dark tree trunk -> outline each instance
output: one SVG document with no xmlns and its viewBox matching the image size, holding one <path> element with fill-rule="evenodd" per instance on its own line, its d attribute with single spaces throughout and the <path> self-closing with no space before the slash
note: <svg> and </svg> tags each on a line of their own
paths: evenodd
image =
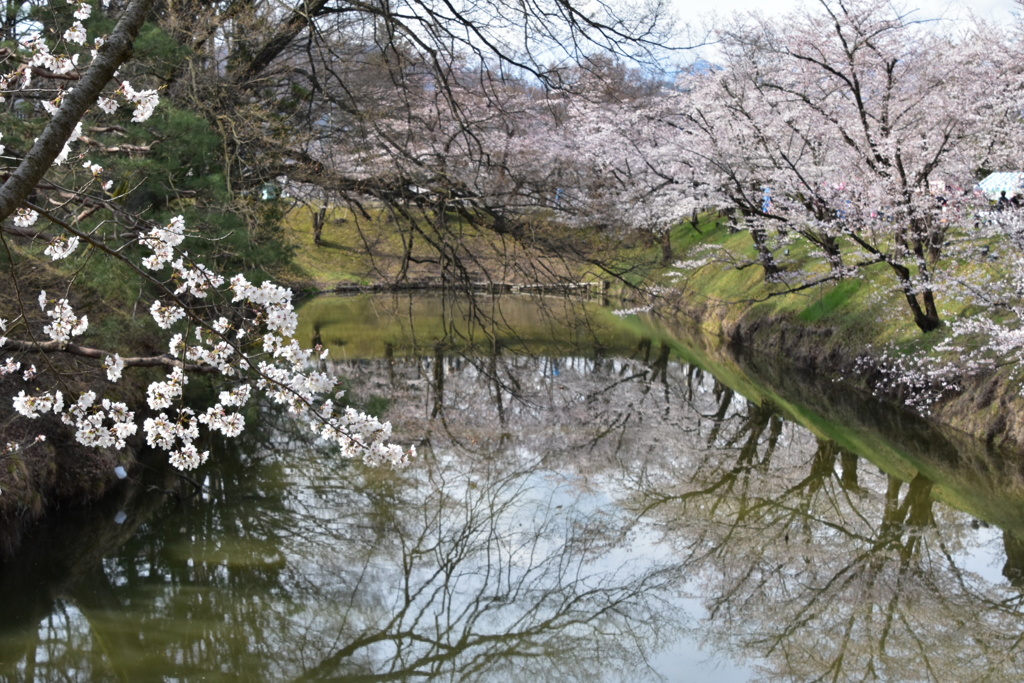
<svg viewBox="0 0 1024 683">
<path fill-rule="evenodd" d="M 132 0 L 125 9 L 112 32 L 85 73 L 72 90 L 65 92 L 60 107 L 17 168 L 0 188 L 0 220 L 5 219 L 23 204 L 49 169 L 87 110 L 95 104 L 99 96 L 118 68 L 132 56 L 134 41 L 155 0 Z"/>
<path fill-rule="evenodd" d="M 753 240 L 758 253 L 758 261 L 764 270 L 764 277 L 766 282 L 774 281 L 781 271 L 774 259 L 774 257 L 767 245 L 767 236 L 766 232 L 763 228 L 755 227 L 750 229 Z"/>
<path fill-rule="evenodd" d="M 914 289 L 913 283 L 910 277 L 910 271 L 904 266 L 898 264 L 890 263 L 900 281 L 902 290 L 913 315 L 915 323 L 922 332 L 930 332 L 941 326 L 942 322 L 936 307 L 933 293 L 926 289 L 922 296 L 925 303 L 923 308 Z"/>
<path fill-rule="evenodd" d="M 319 247 L 322 243 L 322 232 L 325 222 L 327 207 L 323 205 L 313 218 L 313 227 L 314 243 Z"/>
</svg>

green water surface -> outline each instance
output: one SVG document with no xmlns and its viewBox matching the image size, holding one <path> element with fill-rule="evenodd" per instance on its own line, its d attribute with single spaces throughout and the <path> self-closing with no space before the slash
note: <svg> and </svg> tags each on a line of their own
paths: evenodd
<svg viewBox="0 0 1024 683">
<path fill-rule="evenodd" d="M 385 413 L 399 442 L 416 444 L 421 456 L 403 472 L 375 470 L 336 456 L 268 406 L 258 410 L 240 444 L 217 444 L 210 462 L 195 473 L 201 490 L 153 462 L 95 508 L 61 511 L 29 534 L 18 554 L 0 565 L 0 681 L 86 681 L 597 681 L 1023 680 L 1024 477 L 1015 454 L 998 453 L 829 383 L 802 376 L 777 361 L 735 359 L 706 340 L 701 344 L 614 316 L 604 307 L 548 297 L 460 300 L 433 295 L 312 299 L 301 310 L 300 340 L 330 347 L 329 365 L 346 379 L 350 401 Z"/>
</svg>

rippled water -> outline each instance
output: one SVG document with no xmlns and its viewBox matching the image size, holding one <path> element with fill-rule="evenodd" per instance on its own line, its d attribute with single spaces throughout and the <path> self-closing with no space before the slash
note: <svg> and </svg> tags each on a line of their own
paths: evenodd
<svg viewBox="0 0 1024 683">
<path fill-rule="evenodd" d="M 154 464 L 97 509 L 67 511 L 35 532 L 20 555 L 0 567 L 0 676 L 4 680 L 424 680 L 473 681 L 1022 680 L 1024 478 L 1015 460 L 872 404 L 835 385 L 822 385 L 771 366 L 727 362 L 715 353 L 626 328 L 597 307 L 566 322 L 567 307 L 549 300 L 507 299 L 475 309 L 440 297 L 317 299 L 303 309 L 300 336 L 329 345 L 354 402 L 387 413 L 400 440 L 417 443 L 422 457 L 402 473 L 369 470 L 309 443 L 281 416 L 264 409 L 251 420 L 252 440 L 239 447 L 222 446 L 200 475 L 201 492 Z"/>
</svg>

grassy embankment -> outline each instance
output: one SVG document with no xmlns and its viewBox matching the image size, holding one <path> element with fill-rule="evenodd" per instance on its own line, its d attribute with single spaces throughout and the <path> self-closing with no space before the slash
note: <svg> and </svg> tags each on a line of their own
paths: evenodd
<svg viewBox="0 0 1024 683">
<path fill-rule="evenodd" d="M 602 272 L 575 259 L 562 258 L 541 247 L 524 246 L 523 242 L 471 226 L 452 214 L 440 228 L 425 222 L 420 226 L 422 233 L 412 236 L 404 219 L 396 220 L 386 212 L 367 207 L 368 216 L 357 214 L 346 208 L 333 208 L 328 211 L 319 246 L 313 242 L 313 211 L 308 207 L 296 207 L 283 220 L 283 240 L 292 253 L 291 264 L 274 275 L 299 291 L 329 291 L 339 287 L 393 284 L 405 268 L 403 281 L 414 283 L 436 283 L 444 270 L 449 276 L 460 271 L 451 263 L 455 259 L 472 281 L 525 285 L 541 282 L 597 282 L 602 279 Z M 577 230 L 560 235 L 545 234 L 548 243 L 584 248 L 591 253 L 601 252 L 601 246 Z M 438 257 L 438 244 L 446 250 L 447 268 Z M 410 259 L 403 258 L 407 242 L 411 239 Z"/>
<path fill-rule="evenodd" d="M 787 292 L 787 285 L 765 283 L 763 269 L 755 264 L 737 268 L 725 261 L 742 257 L 752 262 L 756 254 L 750 235 L 744 231 L 730 233 L 723 220 L 707 217 L 699 226 L 699 234 L 689 222 L 673 230 L 673 246 L 680 260 L 685 261 L 708 255 L 712 260 L 705 266 L 666 273 L 661 276 L 678 293 L 682 310 L 699 316 L 706 330 L 729 337 L 786 320 L 792 328 L 802 327 L 812 331 L 817 344 L 825 345 L 814 352 L 862 355 L 870 347 L 876 348 L 890 344 L 907 351 L 930 346 L 943 337 L 942 331 L 924 336 L 915 325 L 905 300 L 896 288 L 896 278 L 887 264 L 877 264 L 862 271 L 862 276 L 823 284 L 796 292 Z M 804 246 L 797 242 L 784 253 L 775 255 L 784 273 L 827 274 L 827 266 L 812 259 Z M 806 349 L 780 349 L 781 354 L 792 353 L 801 364 L 815 366 Z M 961 313 L 960 306 L 951 306 L 940 298 L 939 303 L 945 318 Z"/>
<path fill-rule="evenodd" d="M 715 257 L 704 267 L 684 270 L 654 267 L 660 256 L 659 245 L 633 247 L 621 260 L 647 264 L 637 267 L 629 277 L 664 285 L 669 293 L 662 298 L 682 316 L 695 319 L 707 331 L 756 351 L 835 377 L 841 376 L 867 390 L 869 378 L 854 372 L 856 358 L 887 348 L 900 354 L 930 349 L 946 337 L 946 327 L 925 335 L 915 326 L 905 299 L 896 286 L 896 278 L 887 264 L 877 264 L 861 271 L 861 276 L 786 294 L 782 285 L 766 283 L 760 266 L 737 267 L 740 260 L 753 261 L 756 254 L 749 232 L 730 232 L 724 220 L 708 215 L 695 227 L 688 221 L 673 228 L 671 239 L 675 259 L 685 261 L 710 254 Z M 321 247 L 313 245 L 310 212 L 299 209 L 285 218 L 285 240 L 294 250 L 293 266 L 283 278 L 307 288 L 328 289 L 339 283 L 367 284 L 385 281 L 399 272 L 402 243 L 394 224 L 385 219 L 357 221 L 349 211 L 339 209 L 329 215 Z M 1024 412 L 1009 370 L 966 380 L 962 394 L 935 407 L 935 418 L 978 437 L 1024 444 L 1024 420 L 1018 421 L 1017 414 Z M 509 245 L 503 241 L 498 247 L 485 235 L 462 227 L 466 252 L 476 254 L 481 268 L 496 274 L 508 269 Z M 785 253 L 776 254 L 784 273 L 825 271 L 826 265 L 814 262 L 799 241 Z M 419 262 L 410 265 L 409 278 L 430 278 L 439 273 L 428 248 L 419 242 L 413 252 Z M 939 296 L 940 312 L 947 322 L 964 312 L 962 305 Z M 520 250 L 515 258 L 528 260 L 539 256 Z M 601 277 L 595 273 L 581 273 L 582 278 Z"/>
<path fill-rule="evenodd" d="M 681 312 L 696 317 L 704 328 L 759 353 L 782 358 L 830 377 L 842 377 L 846 382 L 865 390 L 889 390 L 890 398 L 901 398 L 901 390 L 871 385 L 881 379 L 856 368 L 857 358 L 877 355 L 884 350 L 891 354 L 915 354 L 925 352 L 940 357 L 933 349 L 948 337 L 948 324 L 925 335 L 917 328 L 890 266 L 879 263 L 861 271 L 861 276 L 828 283 L 795 293 L 786 293 L 783 285 L 765 283 L 762 268 L 755 266 L 740 269 L 713 262 L 673 281 Z M 931 408 L 932 419 L 982 439 L 1019 447 L 1024 445 L 1024 404 L 1013 368 L 1005 367 L 979 375 L 960 378 L 961 392 L 947 396 Z M 752 261 L 756 252 L 747 232 L 730 233 L 723 223 L 705 222 L 699 235 L 690 225 L 676 227 L 673 237 L 678 254 L 714 253 L 744 255 Z M 827 266 L 811 259 L 805 247 L 795 244 L 788 252 L 777 256 L 784 272 L 826 272 Z M 968 312 L 964 305 L 938 293 L 940 314 L 947 323 Z"/>
<path fill-rule="evenodd" d="M 902 298 L 892 290 L 891 276 L 884 265 L 873 266 L 865 279 L 847 280 L 781 296 L 782 287 L 765 285 L 762 268 L 753 266 L 740 269 L 721 264 L 713 264 L 682 277 L 675 268 L 660 269 L 651 265 L 638 267 L 631 275 L 634 282 L 646 278 L 679 292 L 684 313 L 699 314 L 707 330 L 721 334 L 739 325 L 785 317 L 829 330 L 835 344 L 857 349 L 892 342 L 911 347 L 922 343 L 922 336 L 914 326 Z M 315 246 L 312 237 L 312 212 L 301 207 L 285 216 L 284 241 L 294 252 L 290 269 L 277 275 L 301 289 L 329 289 L 339 284 L 367 285 L 386 281 L 399 273 L 403 243 L 395 224 L 384 216 L 357 220 L 347 208 L 329 211 L 321 246 Z M 729 233 L 723 220 L 705 217 L 695 229 L 689 221 L 672 229 L 672 249 L 677 259 L 685 260 L 696 252 L 714 248 L 733 254 L 755 255 L 748 232 Z M 500 252 L 486 234 L 460 227 L 466 252 L 473 253 L 490 273 L 502 272 L 509 254 L 508 243 L 502 243 Z M 439 275 L 435 253 L 419 239 L 413 250 L 415 261 L 409 265 L 409 279 L 428 279 Z M 658 245 L 632 249 L 627 258 L 648 264 L 657 263 L 660 253 Z M 789 256 L 781 256 L 781 265 L 798 266 L 805 255 L 795 246 Z M 520 250 L 519 258 L 539 257 Z M 597 277 L 589 273 L 579 277 Z"/>
</svg>

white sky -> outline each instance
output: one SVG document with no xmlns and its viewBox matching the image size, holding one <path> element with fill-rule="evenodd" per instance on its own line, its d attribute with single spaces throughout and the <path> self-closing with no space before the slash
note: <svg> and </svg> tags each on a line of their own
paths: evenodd
<svg viewBox="0 0 1024 683">
<path fill-rule="evenodd" d="M 816 5 L 818 0 L 668 0 L 680 22 L 701 25 L 713 15 L 723 17 L 738 12 L 760 11 L 769 16 L 785 14 L 803 5 Z M 1014 0 L 893 0 L 893 5 L 920 13 L 917 17 L 923 19 L 943 17 L 950 18 L 964 17 L 971 12 L 980 17 L 1007 24 L 1014 20 L 1014 13 L 1024 11 Z M 714 61 L 714 48 L 699 48 L 695 54 Z"/>
<path fill-rule="evenodd" d="M 1013 9 L 1019 6 L 1012 0 L 901 0 L 896 4 L 903 4 L 909 9 L 920 9 L 924 15 L 935 17 L 947 12 L 952 15 L 970 10 L 981 16 L 1009 22 Z M 759 10 L 767 14 L 778 14 L 785 13 L 809 0 L 714 0 L 709 3 L 698 0 L 673 0 L 679 16 L 685 20 L 696 19 L 710 7 L 719 14 L 730 14 L 735 11 L 746 11 Z"/>
</svg>

